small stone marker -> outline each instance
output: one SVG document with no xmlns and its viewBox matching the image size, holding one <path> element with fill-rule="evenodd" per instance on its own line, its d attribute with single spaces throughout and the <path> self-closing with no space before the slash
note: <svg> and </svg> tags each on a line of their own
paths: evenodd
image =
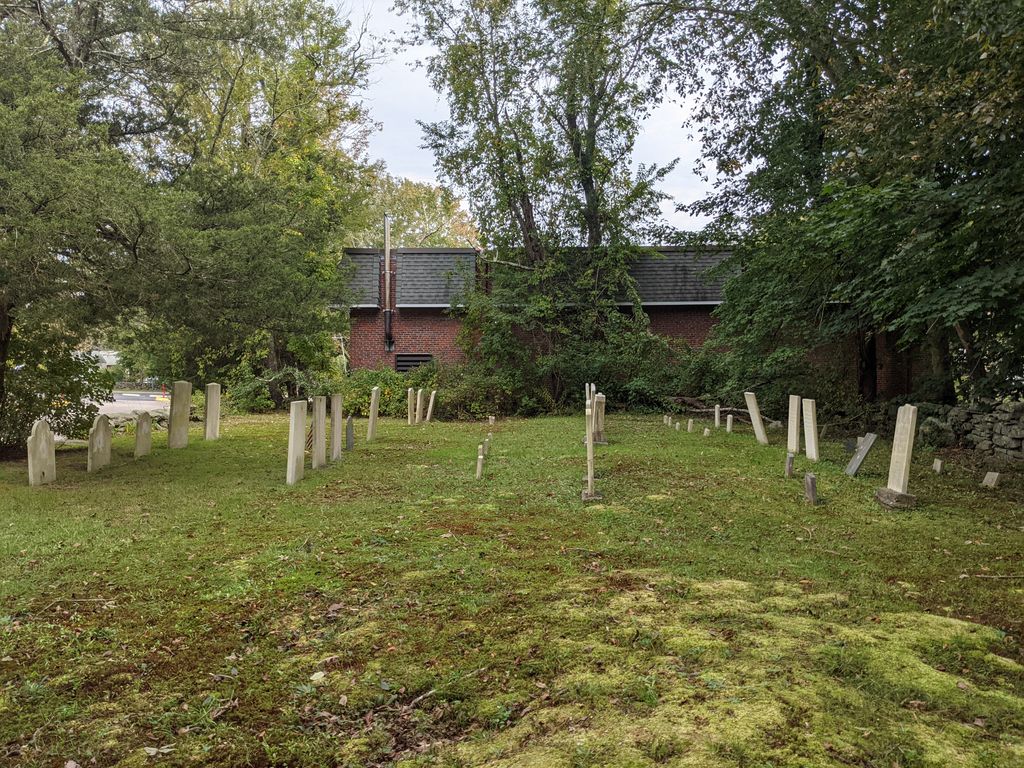
<svg viewBox="0 0 1024 768">
<path fill-rule="evenodd" d="M 484 442 L 484 450 L 485 456 L 489 454 L 489 450 L 493 437 L 493 433 L 488 432 L 487 436 Z"/>
<path fill-rule="evenodd" d="M 425 396 L 425 389 L 421 388 L 417 390 L 416 400 L 415 423 L 420 425 L 424 420 Z"/>
<path fill-rule="evenodd" d="M 687 432 L 691 434 L 694 430 L 694 419 L 690 418 L 687 423 Z"/>
<path fill-rule="evenodd" d="M 670 415 L 666 414 L 664 415 L 663 416 L 663 425 L 668 426 L 670 425 L 672 420 Z"/>
<path fill-rule="evenodd" d="M 149 412 L 144 411 L 139 413 L 136 420 L 134 457 L 137 458 L 147 455 L 151 452 L 152 442 L 152 417 Z"/>
<path fill-rule="evenodd" d="M 918 410 L 916 406 L 907 404 L 900 407 L 898 411 L 887 486 L 876 491 L 876 499 L 885 506 L 893 508 L 909 508 L 916 502 L 915 498 L 908 493 L 909 478 L 914 440 L 916 435 L 916 427 Z"/>
<path fill-rule="evenodd" d="M 414 389 L 411 387 L 407 389 L 407 424 L 411 427 L 414 423 L 415 399 Z"/>
<path fill-rule="evenodd" d="M 307 403 L 304 399 L 290 402 L 290 420 L 286 480 L 287 484 L 292 485 L 298 482 L 304 477 L 305 461 L 305 444 Z"/>
<path fill-rule="evenodd" d="M 331 395 L 330 400 L 331 422 L 330 453 L 330 459 L 333 463 L 341 458 L 342 446 L 343 422 L 343 397 L 339 392 Z"/>
<path fill-rule="evenodd" d="M 314 396 L 313 401 L 312 446 L 311 451 L 311 465 L 314 470 L 326 466 L 326 420 L 327 400 L 326 396 Z"/>
<path fill-rule="evenodd" d="M 788 479 L 793 477 L 794 471 L 794 463 L 795 457 L 793 453 L 787 453 L 785 463 L 784 476 Z"/>
<path fill-rule="evenodd" d="M 37 486 L 50 483 L 56 479 L 55 456 L 55 437 L 47 421 L 41 419 L 34 422 L 27 443 L 29 486 Z"/>
<path fill-rule="evenodd" d="M 721 407 L 718 403 L 714 407 L 714 425 L 716 429 L 721 428 Z"/>
<path fill-rule="evenodd" d="M 757 401 L 755 393 L 751 392 L 745 392 L 744 396 L 748 411 L 750 417 L 757 442 L 763 445 L 768 445 L 768 440 L 764 425 Z"/>
<path fill-rule="evenodd" d="M 375 439 L 378 416 L 380 396 L 380 387 L 376 386 L 372 388 L 371 395 L 368 427 L 367 432 L 367 442 L 371 442 Z"/>
<path fill-rule="evenodd" d="M 95 472 L 109 465 L 111 460 L 111 452 L 112 432 L 108 416 L 100 413 L 95 419 L 88 436 L 87 467 L 87 472 Z"/>
<path fill-rule="evenodd" d="M 999 472 L 987 472 L 981 484 L 982 487 L 986 488 L 995 489 L 998 485 L 1000 478 L 1000 473 Z"/>
<path fill-rule="evenodd" d="M 944 461 L 941 459 L 934 459 L 932 468 L 935 473 L 941 475 L 944 469 Z"/>
<path fill-rule="evenodd" d="M 489 425 L 494 425 L 495 423 L 495 417 L 492 415 L 488 417 L 488 421 Z"/>
<path fill-rule="evenodd" d="M 353 417 L 350 413 L 346 420 L 346 450 L 350 451 L 354 449 L 354 428 Z"/>
<path fill-rule="evenodd" d="M 208 383 L 205 388 L 204 427 L 205 425 L 204 436 L 206 440 L 215 440 L 219 438 L 221 395 L 221 385 L 218 383 Z"/>
<path fill-rule="evenodd" d="M 872 433 L 868 433 L 862 438 L 858 438 L 857 446 L 855 451 L 844 471 L 848 476 L 852 477 L 856 475 L 867 456 L 877 439 L 877 434 Z"/>
<path fill-rule="evenodd" d="M 806 473 L 804 478 L 805 494 L 806 500 L 812 505 L 816 506 L 818 502 L 816 480 L 816 476 L 812 473 Z"/>
<path fill-rule="evenodd" d="M 726 421 L 726 433 L 732 433 L 734 424 L 734 416 L 728 413 Z"/>
<path fill-rule="evenodd" d="M 676 421 L 674 426 L 676 431 L 680 431 L 681 429 L 681 423 L 678 421 Z"/>
<path fill-rule="evenodd" d="M 787 441 L 787 451 L 794 454 L 800 453 L 800 437 L 801 397 L 798 395 L 789 395 L 789 402 L 788 428 Z"/>
<path fill-rule="evenodd" d="M 478 480 L 482 479 L 485 452 L 485 448 L 483 444 L 478 445 L 477 463 L 476 468 L 476 479 Z"/>
<path fill-rule="evenodd" d="M 705 428 L 703 434 L 704 437 L 708 437 L 711 435 L 711 431 L 709 428 Z"/>
<path fill-rule="evenodd" d="M 802 403 L 804 427 L 804 437 L 806 457 L 810 460 L 816 463 L 819 459 L 819 437 L 816 418 L 816 401 L 812 399 L 804 399 Z"/>
<path fill-rule="evenodd" d="M 185 448 L 188 443 L 188 436 L 191 402 L 192 384 L 187 381 L 175 381 L 172 388 L 169 420 L 168 447 L 172 449 Z"/>
<path fill-rule="evenodd" d="M 595 410 L 594 418 L 595 424 L 594 443 L 602 445 L 607 445 L 607 441 L 605 435 L 605 407 L 606 399 L 605 395 L 601 393 L 596 393 L 593 399 Z"/>
<path fill-rule="evenodd" d="M 437 391 L 436 390 L 432 390 L 429 397 L 429 402 L 426 415 L 426 422 L 429 423 L 431 422 L 435 404 L 435 400 Z"/>
</svg>

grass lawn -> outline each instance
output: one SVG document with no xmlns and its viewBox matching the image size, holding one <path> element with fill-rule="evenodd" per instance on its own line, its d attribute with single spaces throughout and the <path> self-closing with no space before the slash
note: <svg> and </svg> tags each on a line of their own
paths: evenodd
<svg viewBox="0 0 1024 768">
<path fill-rule="evenodd" d="M 997 491 L 982 492 L 975 470 L 934 476 L 929 453 L 919 451 L 910 484 L 920 506 L 909 513 L 883 510 L 872 496 L 885 479 L 889 446 L 879 443 L 855 480 L 841 474 L 848 457 L 839 444 L 825 443 L 816 470 L 823 507 L 805 505 L 801 479 L 783 480 L 784 433 L 772 433 L 773 447 L 758 447 L 749 431 L 705 437 L 664 428 L 659 416 L 608 416 L 609 446 L 597 448 L 599 503 L 582 505 L 583 417 L 413 427 L 386 419 L 371 446 L 358 428 L 356 450 L 293 488 L 284 485 L 287 426 L 284 416 L 225 419 L 220 442 L 204 443 L 196 426 L 188 449 L 167 452 L 165 431 L 154 436 L 155 454 L 133 462 L 130 437 L 116 438 L 113 466 L 87 476 L 84 451 L 59 451 L 57 484 L 29 489 L 24 464 L 0 464 L 0 763 L 35 766 L 145 766 L 752 766 L 1024 766 L 1024 477 L 1011 475 Z M 489 428 L 496 434 L 482 483 L 473 480 L 477 445 Z"/>
</svg>

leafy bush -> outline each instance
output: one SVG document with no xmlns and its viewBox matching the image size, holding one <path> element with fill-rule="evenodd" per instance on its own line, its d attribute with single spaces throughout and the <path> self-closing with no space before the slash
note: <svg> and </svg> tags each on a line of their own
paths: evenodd
<svg viewBox="0 0 1024 768">
<path fill-rule="evenodd" d="M 956 441 L 955 433 L 949 423 L 930 415 L 922 423 L 918 430 L 917 439 L 923 445 L 935 448 L 943 448 L 953 445 Z"/>
</svg>

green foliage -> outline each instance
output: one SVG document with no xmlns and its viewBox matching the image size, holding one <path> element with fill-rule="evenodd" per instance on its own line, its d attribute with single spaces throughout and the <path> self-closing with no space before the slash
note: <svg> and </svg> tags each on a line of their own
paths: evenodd
<svg viewBox="0 0 1024 768">
<path fill-rule="evenodd" d="M 953 430 L 949 423 L 930 415 L 923 421 L 918 429 L 917 438 L 922 444 L 934 448 L 944 448 L 955 444 L 956 440 Z"/>
<path fill-rule="evenodd" d="M 343 395 L 345 412 L 358 416 L 368 416 L 372 390 L 375 385 L 380 387 L 379 415 L 405 419 L 407 412 L 407 391 L 409 387 L 426 389 L 429 396 L 429 390 L 437 388 L 437 369 L 433 366 L 421 366 L 408 373 L 399 373 L 390 368 L 382 367 L 374 370 L 362 369 L 350 372 L 340 383 L 340 391 Z"/>
</svg>

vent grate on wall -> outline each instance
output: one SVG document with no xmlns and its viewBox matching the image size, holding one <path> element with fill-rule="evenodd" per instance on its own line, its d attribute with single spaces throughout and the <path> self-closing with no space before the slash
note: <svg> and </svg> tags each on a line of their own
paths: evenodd
<svg viewBox="0 0 1024 768">
<path fill-rule="evenodd" d="M 398 353 L 395 357 L 395 368 L 397 372 L 407 372 L 420 366 L 432 362 L 433 356 L 429 354 Z"/>
</svg>

